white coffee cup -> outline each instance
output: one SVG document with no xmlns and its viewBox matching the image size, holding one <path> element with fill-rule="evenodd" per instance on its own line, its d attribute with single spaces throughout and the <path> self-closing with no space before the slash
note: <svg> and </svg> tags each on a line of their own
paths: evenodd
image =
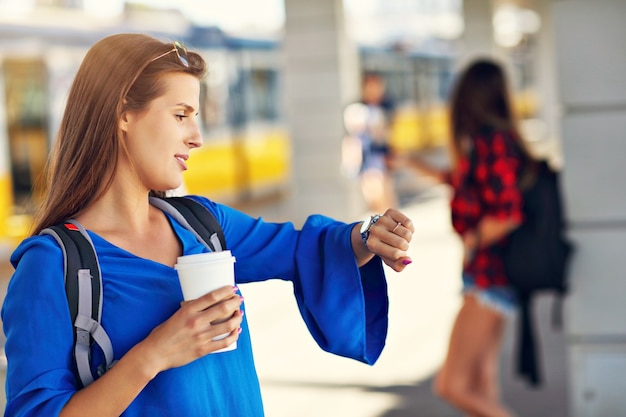
<svg viewBox="0 0 626 417">
<path fill-rule="evenodd" d="M 231 251 L 225 251 L 203 253 L 178 257 L 175 266 L 178 274 L 183 296 L 185 300 L 191 300 L 196 299 L 212 291 L 225 286 L 235 286 L 234 270 L 235 257 L 231 255 Z M 212 353 L 228 351 L 235 349 L 237 345 L 235 341 L 234 343 L 225 348 L 218 350 Z M 228 336 L 228 333 L 216 336 L 213 340 L 219 340 Z M 229 316 L 223 319 L 214 321 L 213 324 L 219 323 L 229 318 Z"/>
</svg>

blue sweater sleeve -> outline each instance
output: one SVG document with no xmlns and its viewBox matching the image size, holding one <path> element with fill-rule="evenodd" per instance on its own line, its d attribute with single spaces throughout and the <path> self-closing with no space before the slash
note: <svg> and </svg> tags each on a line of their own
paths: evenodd
<svg viewBox="0 0 626 417">
<path fill-rule="evenodd" d="M 321 348 L 335 354 L 355 359 L 368 364 L 374 364 L 382 352 L 386 338 L 388 323 L 387 319 L 388 307 L 387 287 L 381 260 L 377 257 L 360 269 L 357 266 L 351 246 L 350 236 L 353 225 L 345 225 L 322 216 L 311 216 L 306 222 L 300 234 L 296 252 L 297 272 L 294 289 L 299 308 L 310 332 Z"/>
<path fill-rule="evenodd" d="M 6 377 L 7 404 L 5 416 L 56 416 L 75 391 L 75 378 L 72 372 L 72 356 L 73 334 L 64 287 L 63 256 L 61 250 L 51 236 L 37 236 L 25 240 L 13 254 L 11 260 L 16 269 L 10 281 L 2 310 L 2 318 L 4 330 L 7 340 L 5 347 L 9 363 Z"/>
<path fill-rule="evenodd" d="M 342 223 L 321 215 L 310 216 L 301 229 L 297 231 L 291 223 L 266 223 L 261 219 L 255 219 L 231 208 L 198 198 L 204 204 L 213 212 L 224 230 L 227 245 L 236 258 L 235 270 L 237 282 L 252 282 L 276 278 L 291 281 L 300 312 L 311 334 L 323 350 L 369 364 L 375 363 L 383 349 L 388 327 L 387 315 L 388 311 L 387 285 L 381 260 L 377 257 L 361 268 L 357 266 L 351 244 L 351 231 L 355 224 Z"/>
</svg>

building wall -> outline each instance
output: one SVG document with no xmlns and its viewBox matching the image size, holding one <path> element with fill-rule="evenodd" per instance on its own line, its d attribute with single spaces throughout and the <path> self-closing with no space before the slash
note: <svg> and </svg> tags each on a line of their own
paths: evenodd
<svg viewBox="0 0 626 417">
<path fill-rule="evenodd" d="M 622 392 L 626 369 L 626 305 L 623 300 L 626 293 L 626 256 L 626 194 L 621 183 L 626 174 L 625 160 L 626 156 L 626 56 L 623 52 L 626 30 L 622 20 L 626 13 L 626 2 L 615 0 L 570 0 L 554 2 L 553 8 L 556 68 L 562 113 L 561 120 L 564 162 L 563 183 L 571 235 L 577 246 L 577 251 L 572 267 L 571 294 L 567 302 L 567 330 L 569 345 L 571 384 L 571 412 L 573 417 L 603 417 L 622 415 L 626 409 L 626 398 Z"/>
</svg>

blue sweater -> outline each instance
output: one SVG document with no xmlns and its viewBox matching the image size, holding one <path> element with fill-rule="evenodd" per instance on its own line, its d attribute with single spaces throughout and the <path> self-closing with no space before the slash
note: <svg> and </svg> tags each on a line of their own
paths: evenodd
<svg viewBox="0 0 626 417">
<path fill-rule="evenodd" d="M 372 364 L 379 358 L 386 338 L 388 305 L 387 290 L 382 264 L 377 256 L 361 269 L 357 267 L 351 247 L 350 234 L 353 225 L 341 223 L 320 215 L 311 216 L 301 230 L 295 230 L 291 223 L 268 223 L 200 197 L 194 197 L 212 211 L 223 228 L 228 246 L 237 260 L 235 265 L 236 283 L 247 283 L 276 278 L 291 281 L 301 314 L 310 332 L 321 348 L 329 352 Z M 6 386 L 7 402 L 5 416 L 56 416 L 80 385 L 73 371 L 73 333 L 64 287 L 63 255 L 55 240 L 49 235 L 27 238 L 13 253 L 11 261 L 16 269 L 9 286 L 2 310 L 8 365 Z M 161 372 L 143 390 L 124 412 L 122 416 L 259 417 L 264 415 L 259 383 L 254 364 L 247 321 L 245 315 L 236 350 L 204 356 L 184 366 Z M 103 290 L 103 308 L 102 323 L 112 341 L 115 359 L 120 358 L 179 308 L 182 297 L 176 271 L 171 267 L 138 257 L 89 232 L 96 248 L 102 270 Z M 170 217 L 173 229 L 182 243 L 185 255 L 207 251 L 190 233 Z M 100 350 L 94 347 L 93 358 L 94 367 L 103 361 Z"/>
</svg>

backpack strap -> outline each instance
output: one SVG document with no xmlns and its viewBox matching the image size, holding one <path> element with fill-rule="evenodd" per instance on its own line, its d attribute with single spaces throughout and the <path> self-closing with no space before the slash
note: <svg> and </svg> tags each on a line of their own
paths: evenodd
<svg viewBox="0 0 626 417">
<path fill-rule="evenodd" d="M 204 206 L 196 201 L 186 197 L 172 197 L 164 198 L 150 197 L 150 203 L 171 215 L 173 217 L 186 228 L 192 232 L 198 240 L 213 251 L 222 251 L 226 249 L 226 243 L 223 231 L 219 223 L 213 214 Z"/>
<path fill-rule="evenodd" d="M 529 294 L 518 294 L 519 312 L 517 350 L 517 373 L 522 377 L 526 378 L 527 382 L 533 386 L 539 386 L 542 381 L 542 377 L 539 364 L 537 360 L 537 345 L 533 318 L 531 310 L 532 306 L 532 296 Z"/>
<path fill-rule="evenodd" d="M 71 320 L 74 325 L 74 354 L 78 375 L 83 386 L 88 386 L 94 379 L 91 370 L 91 347 L 95 341 L 103 352 L 105 359 L 105 363 L 99 367 L 99 373 L 103 373 L 113 365 L 113 349 L 109 338 L 100 323 L 102 308 L 102 284 L 99 264 L 92 241 L 83 227 L 73 219 L 42 230 L 40 234 L 47 234 L 53 236 L 63 251 L 65 274 L 65 286 Z"/>
</svg>

